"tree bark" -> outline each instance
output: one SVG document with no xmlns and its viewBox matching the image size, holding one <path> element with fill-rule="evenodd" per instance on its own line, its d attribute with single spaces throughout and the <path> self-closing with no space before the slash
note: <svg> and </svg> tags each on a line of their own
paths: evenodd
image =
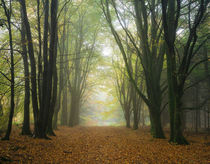
<svg viewBox="0 0 210 164">
<path fill-rule="evenodd" d="M 22 135 L 30 135 L 32 134 L 30 128 L 30 88 L 29 71 L 29 66 L 27 52 L 26 42 L 25 35 L 25 28 L 23 20 L 23 16 L 22 9 L 21 10 L 21 21 L 22 19 L 21 26 L 21 41 L 22 51 L 22 55 L 24 66 L 24 70 L 25 88 L 24 105 L 24 117 L 22 131 Z"/>
<path fill-rule="evenodd" d="M 49 25 L 48 16 L 49 18 L 49 0 L 45 0 L 44 7 L 44 26 L 43 45 L 43 49 L 44 67 L 43 77 L 42 90 L 42 98 L 40 107 L 39 122 L 39 127 L 40 133 L 38 137 L 41 138 L 47 138 L 46 133 L 47 122 L 49 117 L 49 111 L 51 96 L 51 82 L 50 84 L 51 77 L 49 71 L 49 65 L 48 56 L 49 56 L 50 59 L 52 57 L 48 55 L 48 39 Z"/>
<path fill-rule="evenodd" d="M 8 9 L 4 0 L 2 0 L 2 4 L 4 9 L 5 14 L 7 18 L 8 27 L 9 35 L 10 54 L 10 71 L 11 75 L 10 84 L 11 93 L 10 102 L 10 109 L 9 120 L 7 130 L 5 136 L 1 139 L 4 140 L 9 140 L 10 135 L 12 128 L 12 123 L 14 112 L 15 105 L 14 102 L 15 93 L 14 88 L 15 83 L 14 70 L 14 56 L 13 45 L 13 41 L 11 25 L 11 19 L 12 11 L 11 0 L 9 2 L 10 8 Z"/>
<path fill-rule="evenodd" d="M 27 13 L 26 9 L 25 0 L 20 0 L 20 1 L 22 8 L 23 13 L 24 23 L 26 29 L 26 33 L 28 42 L 28 50 L 30 62 L 31 74 L 31 80 L 32 102 L 33 107 L 34 121 L 34 133 L 35 137 L 38 136 L 39 136 L 38 121 L 38 115 L 39 113 L 38 108 L 37 91 L 36 74 L 36 64 L 34 54 L 33 43 L 31 33 L 30 25 L 28 21 Z"/>
<path fill-rule="evenodd" d="M 62 108 L 61 121 L 61 125 L 67 125 L 67 98 L 68 100 L 67 93 L 67 88 L 64 88 L 63 93 Z"/>
<path fill-rule="evenodd" d="M 57 71 L 56 63 L 57 57 L 57 47 L 58 41 L 57 26 L 57 22 L 55 26 L 54 26 L 53 22 L 51 28 L 53 33 L 54 31 L 55 33 L 55 38 L 54 47 L 55 45 L 54 54 L 54 58 L 55 56 L 53 63 L 53 74 L 52 72 L 53 76 L 53 83 L 52 98 L 50 106 L 50 111 L 48 123 L 47 131 L 49 135 L 51 135 L 55 136 L 55 133 L 53 131 L 53 116 L 55 112 L 56 105 L 57 99 L 57 80 L 58 82 Z M 56 11 L 52 11 L 52 12 L 56 12 L 56 14 L 51 14 L 51 20 L 53 19 L 57 19 L 57 9 Z M 57 1 L 56 4 L 52 4 L 52 8 L 54 8 L 54 5 L 57 5 L 58 7 Z"/>
<path fill-rule="evenodd" d="M 164 48 L 164 44 L 161 43 L 158 37 L 161 33 L 162 30 L 159 29 L 156 22 L 159 18 L 156 17 L 155 10 L 155 6 L 158 6 L 155 1 L 151 1 L 151 14 L 148 14 L 146 1 L 142 1 L 134 0 L 133 4 L 134 6 L 136 27 L 138 35 L 137 36 L 140 41 L 140 48 L 136 43 L 135 37 L 132 36 L 130 31 L 124 26 L 119 16 L 119 11 L 117 11 L 116 4 L 113 0 L 110 2 L 106 0 L 105 5 L 103 5 L 103 11 L 105 15 L 115 39 L 122 54 L 126 67 L 129 77 L 135 89 L 139 95 L 147 105 L 150 109 L 151 112 L 154 109 L 161 109 L 162 95 L 162 91 L 160 85 L 160 80 L 163 64 L 163 59 L 165 51 Z M 146 97 L 137 84 L 137 83 L 133 77 L 132 72 L 129 67 L 128 59 L 128 55 L 125 50 L 123 44 L 122 39 L 113 26 L 110 12 L 110 8 L 109 3 L 114 7 L 115 12 L 118 17 L 118 21 L 120 22 L 123 29 L 136 52 L 137 56 L 141 61 L 141 62 L 146 80 L 147 95 Z M 150 108 L 153 106 L 157 106 L 158 104 L 158 108 Z M 152 126 L 157 126 L 160 124 L 152 124 Z M 152 26 L 149 28 L 149 24 Z M 161 111 L 156 111 L 159 112 Z"/>
<path fill-rule="evenodd" d="M 39 101 L 39 107 L 41 106 L 42 102 L 42 77 L 43 79 L 42 74 L 42 43 L 41 36 L 42 38 L 41 33 L 41 25 L 40 20 L 41 22 L 40 17 L 40 0 L 37 0 L 37 13 L 38 33 L 39 46 L 38 61 L 38 85 Z"/>
<path fill-rule="evenodd" d="M 152 110 L 150 113 L 151 125 L 151 133 L 154 138 L 165 138 L 162 127 L 161 123 L 161 119 L 160 114 L 161 116 L 160 112 L 157 112 L 160 110 L 154 109 L 156 110 Z"/>
</svg>

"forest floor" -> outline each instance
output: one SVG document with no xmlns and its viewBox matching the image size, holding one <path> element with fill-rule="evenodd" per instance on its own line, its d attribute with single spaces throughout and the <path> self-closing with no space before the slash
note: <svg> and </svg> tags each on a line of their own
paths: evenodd
<svg viewBox="0 0 210 164">
<path fill-rule="evenodd" d="M 9 141 L 0 141 L 0 163 L 6 163 L 6 161 L 14 163 L 55 163 L 78 164 L 93 164 L 114 163 L 118 164 L 129 163 L 135 164 L 140 163 L 158 163 L 162 164 L 167 163 L 199 163 L 204 164 L 210 163 L 210 136 L 200 134 L 198 135 L 189 135 L 187 138 L 191 144 L 186 146 L 172 145 L 168 143 L 168 139 L 153 139 L 149 133 L 148 129 L 133 130 L 122 127 L 83 127 L 79 126 L 74 128 L 60 127 L 55 132 L 57 136 L 55 137 L 51 137 L 52 140 L 36 139 L 19 135 L 21 129 L 14 128 L 11 137 Z M 166 135 L 168 137 L 167 132 Z"/>
</svg>

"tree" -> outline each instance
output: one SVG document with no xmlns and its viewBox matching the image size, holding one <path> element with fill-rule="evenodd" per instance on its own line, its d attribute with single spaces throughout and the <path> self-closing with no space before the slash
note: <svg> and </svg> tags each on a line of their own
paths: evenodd
<svg viewBox="0 0 210 164">
<path fill-rule="evenodd" d="M 25 38 L 26 34 L 25 34 L 26 32 L 23 20 L 23 16 L 22 9 L 21 7 L 21 39 L 22 55 L 24 66 L 24 73 L 25 89 L 24 106 L 24 118 L 22 130 L 22 135 L 30 135 L 32 134 L 30 128 L 30 95 L 30 87 L 29 70 L 29 66 L 27 53 L 26 40 Z"/>
<path fill-rule="evenodd" d="M 47 138 L 46 134 L 47 130 L 48 122 L 50 114 L 49 115 L 50 110 L 50 106 L 52 99 L 55 100 L 55 98 L 52 94 L 52 83 L 53 71 L 56 72 L 56 68 L 55 64 L 56 59 L 56 55 L 55 51 L 57 51 L 56 47 L 57 41 L 57 5 L 58 7 L 57 0 L 55 0 L 51 1 L 51 26 L 49 54 L 49 59 L 48 56 L 48 26 L 49 2 L 50 1 L 46 0 L 45 5 L 45 18 L 44 31 L 43 52 L 45 56 L 44 57 L 44 71 L 43 76 L 41 100 L 40 108 L 39 110 L 38 103 L 37 92 L 36 69 L 36 63 L 34 55 L 34 51 L 31 32 L 30 25 L 28 21 L 27 13 L 26 9 L 25 0 L 21 0 L 20 2 L 22 7 L 23 13 L 24 23 L 26 30 L 27 37 L 28 43 L 28 51 L 30 60 L 31 70 L 31 76 L 32 96 L 32 100 L 34 116 L 35 131 L 34 133 L 35 137 L 43 138 Z M 50 117 L 53 117 L 52 113 Z M 56 84 L 56 77 L 55 79 L 54 78 Z M 54 93 L 56 90 L 55 88 Z"/>
<path fill-rule="evenodd" d="M 1 74 L 5 76 L 10 82 L 11 95 L 10 102 L 10 110 L 8 126 L 7 131 L 3 139 L 1 140 L 9 140 L 10 135 L 12 127 L 12 123 L 14 112 L 15 105 L 14 100 L 15 95 L 14 94 L 15 79 L 14 74 L 14 58 L 13 43 L 12 32 L 11 23 L 12 7 L 11 0 L 9 2 L 9 9 L 6 5 L 8 4 L 3 0 L 1 0 L 2 6 L 4 10 L 5 15 L 7 19 L 7 25 L 6 25 L 9 32 L 9 36 L 10 54 L 10 65 L 11 79 L 10 79 L 5 75 L 2 72 Z"/>
<path fill-rule="evenodd" d="M 51 94 L 51 96 L 49 108 L 50 109 L 49 116 L 47 120 L 47 130 L 48 134 L 53 135 L 55 135 L 53 131 L 52 124 L 53 116 L 57 99 L 57 69 L 56 65 L 57 55 L 57 44 L 58 40 L 57 29 L 57 16 L 58 4 L 58 0 L 52 0 L 51 5 L 51 33 L 50 48 L 49 50 L 50 56 L 53 56 L 49 59 L 51 59 L 49 63 L 49 70 L 51 78 L 49 81 L 51 80 L 51 84 L 52 88 L 50 89 L 52 90 L 50 94 Z"/>
<path fill-rule="evenodd" d="M 133 118 L 134 116 L 133 121 L 134 121 L 133 125 L 133 129 L 135 130 L 139 128 L 138 127 L 141 117 L 141 113 L 143 105 L 143 103 L 142 99 L 137 92 L 133 86 L 132 84 L 133 89 L 132 90 L 132 96 L 133 112 Z M 143 93 L 144 92 L 143 89 L 143 79 L 142 75 L 143 76 L 138 63 L 139 63 L 139 61 L 137 57 L 135 64 L 135 70 L 134 68 L 135 75 L 134 75 L 136 83 L 137 82 L 139 82 L 140 87 L 140 91 L 141 89 Z"/>
<path fill-rule="evenodd" d="M 124 68 L 118 68 L 118 70 L 115 70 L 116 84 L 117 87 L 116 87 L 118 98 L 119 101 L 123 111 L 125 120 L 126 122 L 126 127 L 129 128 L 131 127 L 130 123 L 131 119 L 132 107 L 132 85 L 128 78 L 126 73 L 126 69 Z"/>
<path fill-rule="evenodd" d="M 98 11 L 93 9 L 94 7 L 88 5 L 88 1 L 82 1 L 83 3 L 79 2 L 79 9 L 76 8 L 77 14 L 74 15 L 71 20 L 72 24 L 67 30 L 71 31 L 69 36 L 66 41 L 67 41 L 66 45 L 67 51 L 65 52 L 70 52 L 68 59 L 68 61 L 66 56 L 66 63 L 68 63 L 65 68 L 66 68 L 67 76 L 66 81 L 63 82 L 68 84 L 69 93 L 70 97 L 70 108 L 68 125 L 72 127 L 73 126 L 79 125 L 80 117 L 80 110 L 84 100 L 84 96 L 86 91 L 88 82 L 87 79 L 90 72 L 93 66 L 94 58 L 97 58 L 97 54 L 95 53 L 96 43 L 96 39 L 98 35 L 99 29 L 99 23 L 97 22 L 91 24 L 92 19 L 99 20 L 99 16 L 95 15 Z"/>
<path fill-rule="evenodd" d="M 119 64 L 124 60 L 119 58 L 115 61 L 113 58 L 113 62 L 115 73 L 115 81 L 117 96 L 122 108 L 126 122 L 126 127 L 130 128 L 131 127 L 130 123 L 131 119 L 131 115 L 133 114 L 133 128 L 134 130 L 138 129 L 138 127 L 140 119 L 140 115 L 142 104 L 142 100 L 140 96 L 139 96 L 130 80 L 126 70 L 125 66 Z M 132 58 L 132 51 L 127 46 L 127 53 L 131 53 L 128 55 L 129 65 L 129 69 L 131 70 L 136 82 L 140 84 L 140 88 L 142 91 L 143 86 L 143 82 L 142 73 L 140 69 L 139 62 L 138 58 Z"/>
<path fill-rule="evenodd" d="M 61 120 L 61 125 L 68 125 L 68 119 L 67 106 L 68 96 L 67 92 L 68 88 L 68 79 L 70 75 L 69 74 L 64 74 L 64 72 L 69 72 L 68 67 L 69 69 L 69 56 L 68 58 L 69 50 L 69 45 L 70 27 L 68 23 L 67 25 L 68 19 L 66 15 L 68 10 L 67 6 L 65 6 L 64 11 L 64 20 L 63 27 L 62 50 L 60 50 L 60 62 L 62 69 L 61 67 L 60 74 L 61 72 L 60 79 L 63 80 L 61 83 L 60 89 L 62 93 L 62 89 L 63 91 L 62 109 Z M 62 74 L 63 76 L 62 78 L 61 76 Z"/>
<path fill-rule="evenodd" d="M 33 110 L 34 122 L 34 134 L 36 137 L 39 136 L 38 121 L 38 116 L 39 112 L 37 94 L 37 90 L 36 73 L 36 63 L 34 55 L 34 48 L 32 40 L 31 30 L 30 25 L 28 19 L 26 7 L 25 0 L 20 0 L 20 3 L 22 8 L 24 24 L 26 29 L 26 33 L 28 44 L 28 52 L 30 61 L 31 75 L 31 83 L 32 101 Z"/>
<path fill-rule="evenodd" d="M 38 52 L 38 85 L 39 101 L 39 107 L 42 103 L 42 80 L 43 76 L 42 67 L 42 41 L 41 36 L 42 38 L 41 29 L 41 23 L 40 8 L 40 0 L 37 0 L 37 24 L 38 28 L 37 26 L 38 34 L 39 49 Z"/>
<path fill-rule="evenodd" d="M 149 2 L 136 0 L 128 7 L 131 11 L 133 8 L 134 12 L 131 14 L 136 24 L 136 29 L 137 37 L 134 37 L 135 31 L 132 35 L 132 31 L 127 28 L 125 22 L 130 18 L 123 18 L 120 8 L 125 4 L 120 0 L 121 5 L 118 7 L 115 1 L 111 0 L 112 1 L 106 0 L 105 2 L 101 1 L 103 11 L 109 26 L 122 54 L 127 70 L 130 79 L 133 84 L 135 89 L 139 95 L 147 105 L 149 107 L 151 124 L 151 134 L 156 138 L 164 138 L 164 135 L 161 124 L 160 115 L 163 107 L 162 102 L 162 93 L 166 90 L 166 86 L 162 87 L 160 81 L 163 64 L 164 54 L 165 52 L 164 47 L 164 43 L 161 39 L 162 28 L 160 25 L 161 19 L 158 13 L 160 3 L 155 1 Z M 146 81 L 146 86 L 147 96 L 141 91 L 134 78 L 132 72 L 129 68 L 128 55 L 126 51 L 125 47 L 123 43 L 123 38 L 115 28 L 113 24 L 112 18 L 110 10 L 110 6 L 112 6 L 115 13 L 120 26 L 124 31 L 124 35 L 128 38 L 132 46 L 131 49 L 134 51 L 141 62 L 143 69 Z M 133 27 L 133 23 L 129 26 Z M 140 41 L 140 46 L 138 45 Z"/>
<path fill-rule="evenodd" d="M 48 47 L 48 30 L 49 5 L 49 1 L 47 0 L 45 2 L 45 11 L 44 32 L 43 46 L 44 62 L 44 70 L 43 74 L 42 93 L 42 98 L 40 107 L 39 118 L 39 136 L 37 137 L 44 138 L 48 138 L 47 135 L 47 128 L 48 126 L 48 131 L 51 135 L 55 135 L 54 134 L 52 130 L 52 119 L 54 112 L 54 108 L 55 106 L 53 101 L 52 100 L 56 101 L 57 91 L 57 74 L 56 70 L 57 42 L 57 13 L 58 1 L 56 0 L 52 0 L 51 3 L 51 16 L 50 37 L 49 50 Z M 53 90 L 53 74 L 54 76 L 55 87 Z M 49 57 L 48 54 L 48 49 L 49 51 Z"/>
<path fill-rule="evenodd" d="M 179 144 L 188 144 L 187 140 L 184 137 L 182 133 L 181 124 L 182 103 L 182 99 L 184 92 L 184 88 L 187 78 L 192 71 L 196 66 L 197 64 L 191 66 L 192 59 L 200 48 L 202 44 L 197 46 L 196 43 L 198 38 L 197 34 L 197 30 L 200 24 L 204 21 L 205 17 L 205 12 L 209 2 L 204 0 L 198 1 L 193 1 L 187 2 L 189 1 L 183 3 L 179 0 L 175 1 L 171 0 L 167 1 L 165 0 L 161 0 L 162 8 L 162 15 L 165 41 L 167 46 L 166 50 L 167 58 L 167 70 L 168 88 L 170 119 L 170 126 L 171 132 L 170 137 L 170 141 Z M 187 14 L 188 18 L 187 23 L 189 32 L 187 34 L 187 39 L 184 45 L 184 50 L 181 57 L 179 66 L 177 63 L 177 54 L 175 48 L 175 41 L 177 37 L 177 31 L 179 28 L 179 22 L 181 18 L 181 12 L 183 8 L 188 8 Z M 194 14 L 191 13 L 194 12 Z"/>
<path fill-rule="evenodd" d="M 58 82 L 59 80 L 58 95 L 57 102 L 54 113 L 53 126 L 54 129 L 57 129 L 58 118 L 58 114 L 60 110 L 61 106 L 61 100 L 63 91 L 63 89 L 65 93 L 64 86 L 64 79 L 66 75 L 64 73 L 64 66 L 62 66 L 67 64 L 65 63 L 64 62 L 64 53 L 67 54 L 69 53 L 64 51 L 69 50 L 65 47 L 66 43 L 65 45 L 66 36 L 67 38 L 69 37 L 65 35 L 69 35 L 68 33 L 66 34 L 66 22 L 67 6 L 64 7 L 63 25 L 62 27 L 63 27 L 62 35 L 59 43 L 59 39 L 58 41 L 59 59 L 59 77 Z M 67 125 L 67 121 L 63 121 L 67 119 L 66 115 L 67 116 L 66 112 L 63 112 L 64 108 L 66 109 L 65 104 L 62 108 L 61 125 Z M 66 98 L 65 100 L 62 100 L 66 102 L 67 102 Z M 66 96 L 67 95 L 63 96 L 66 97 Z M 64 113 L 66 114 L 63 114 Z"/>
</svg>

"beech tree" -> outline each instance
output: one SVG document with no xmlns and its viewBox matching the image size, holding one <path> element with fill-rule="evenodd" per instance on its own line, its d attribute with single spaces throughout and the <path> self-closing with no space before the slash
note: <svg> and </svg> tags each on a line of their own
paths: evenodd
<svg viewBox="0 0 210 164">
<path fill-rule="evenodd" d="M 10 88 L 11 92 L 10 103 L 10 110 L 8 126 L 6 133 L 3 139 L 1 140 L 9 140 L 10 135 L 12 127 L 12 122 L 14 113 L 15 105 L 14 101 L 15 93 L 14 89 L 15 85 L 14 67 L 14 56 L 13 45 L 12 28 L 11 20 L 12 10 L 12 1 L 10 0 L 8 4 L 3 0 L 1 0 L 1 4 L 4 10 L 5 16 L 6 16 L 6 20 L 5 24 L 8 30 L 9 34 L 9 38 L 10 54 L 10 68 L 11 78 L 7 77 L 2 71 L 1 73 L 6 79 L 10 81 Z M 10 6 L 7 6 L 8 5 Z"/>
<path fill-rule="evenodd" d="M 166 86 L 161 86 L 161 75 L 165 50 L 164 47 L 164 43 L 161 39 L 162 29 L 161 24 L 161 18 L 158 13 L 160 5 L 160 3 L 155 1 L 148 2 L 146 1 L 140 1 L 136 0 L 132 3 L 128 2 L 129 6 L 128 7 L 132 12 L 131 16 L 133 21 L 136 25 L 136 31 L 137 35 L 133 34 L 125 25 L 125 20 L 122 16 L 121 10 L 118 7 L 123 7 L 124 3 L 120 0 L 120 5 L 118 6 L 116 2 L 112 0 L 106 0 L 105 2 L 101 1 L 103 11 L 109 26 L 122 54 L 127 70 L 130 79 L 133 84 L 135 89 L 149 108 L 150 113 L 151 127 L 151 134 L 156 138 L 164 138 L 164 134 L 162 129 L 160 117 L 161 112 L 164 105 L 162 105 L 162 93 L 166 90 Z M 115 27 L 113 22 L 113 18 L 110 11 L 111 5 L 115 13 L 120 26 L 124 31 L 124 33 L 131 43 L 136 55 L 141 62 L 143 68 L 146 81 L 146 86 L 147 96 L 143 93 L 137 84 L 134 77 L 133 78 L 132 72 L 129 68 L 128 55 L 125 48 L 123 44 L 123 37 L 118 32 Z M 129 25 L 133 27 L 133 24 Z M 140 41 L 140 46 L 138 45 Z"/>
<path fill-rule="evenodd" d="M 31 75 L 31 83 L 32 101 L 33 110 L 34 122 L 34 134 L 35 136 L 39 136 L 38 121 L 38 107 L 37 90 L 36 73 L 36 63 L 34 53 L 34 48 L 32 40 L 31 30 L 30 25 L 28 19 L 27 13 L 25 0 L 20 0 L 21 8 L 22 6 L 23 18 L 24 24 L 26 29 L 26 33 L 28 44 L 28 52 L 30 61 Z"/>
<path fill-rule="evenodd" d="M 54 96 L 52 96 L 53 76 L 54 73 L 54 80 L 57 88 L 56 80 L 57 82 L 56 75 L 56 68 L 55 64 L 56 59 L 56 55 L 55 51 L 57 51 L 56 47 L 57 43 L 57 11 L 58 1 L 56 0 L 52 0 L 51 3 L 51 18 L 50 45 L 49 50 L 48 47 L 48 28 L 49 21 L 48 23 L 49 11 L 49 2 L 50 1 L 46 0 L 45 5 L 45 15 L 44 32 L 43 43 L 44 65 L 44 69 L 42 85 L 40 108 L 39 109 L 38 102 L 37 88 L 36 73 L 36 61 L 34 55 L 34 51 L 30 25 L 28 21 L 28 18 L 26 8 L 25 0 L 20 0 L 20 2 L 23 12 L 23 18 L 27 36 L 28 44 L 28 51 L 30 60 L 31 68 L 31 76 L 32 96 L 32 100 L 34 116 L 35 129 L 34 133 L 35 137 L 43 138 L 47 138 L 46 134 L 47 132 L 47 126 L 49 126 L 48 122 L 50 118 L 52 121 L 53 114 L 49 114 L 50 112 L 50 106 L 53 100 L 56 101 L 56 95 L 55 97 L 56 87 L 54 90 Z M 51 110 L 54 110 L 54 104 Z M 48 49 L 49 51 L 49 59 L 48 56 Z M 51 130 L 51 134 L 53 134 L 52 132 Z"/>
<path fill-rule="evenodd" d="M 123 59 L 119 58 L 115 61 L 113 58 L 113 64 L 115 72 L 116 84 L 116 90 L 118 99 L 123 110 L 124 116 L 126 123 L 126 127 L 129 128 L 131 127 L 131 120 L 132 120 L 131 116 L 133 115 L 133 128 L 134 130 L 138 129 L 139 124 L 140 120 L 140 115 L 142 108 L 142 103 L 143 103 L 141 98 L 138 94 L 133 85 L 131 82 L 126 70 L 125 66 L 120 63 L 123 62 Z M 128 58 L 129 64 L 129 68 L 132 72 L 133 77 L 134 77 L 136 82 L 140 85 L 140 89 L 143 90 L 143 82 L 142 73 L 139 60 L 136 58 L 132 56 L 132 52 L 129 48 L 128 44 L 129 44 L 127 39 L 126 45 L 127 43 L 127 53 L 129 53 Z"/>
<path fill-rule="evenodd" d="M 22 130 L 22 134 L 25 135 L 30 135 L 32 134 L 30 128 L 30 86 L 29 69 L 28 56 L 27 52 L 26 41 L 25 36 L 26 38 L 26 32 L 23 18 L 22 7 L 21 9 L 21 39 L 22 55 L 24 67 L 24 72 L 25 90 L 24 107 L 24 118 Z"/>
<path fill-rule="evenodd" d="M 98 30 L 100 26 L 98 22 L 91 24 L 89 22 L 95 19 L 95 21 L 99 19 L 98 15 L 93 15 L 92 11 L 93 12 L 97 12 L 97 10 L 94 11 L 92 6 L 88 6 L 87 0 L 82 2 L 74 2 L 75 5 L 68 8 L 67 5 L 64 9 L 64 17 L 62 29 L 62 35 L 59 46 L 60 53 L 60 61 L 63 61 L 62 66 L 63 76 L 61 79 L 63 96 L 62 97 L 62 105 L 61 120 L 61 124 L 64 125 L 74 126 L 79 124 L 80 116 L 80 111 L 82 104 L 83 106 L 85 92 L 88 87 L 88 82 L 87 78 L 94 64 L 93 63 L 96 58 L 97 60 L 96 45 L 96 39 L 98 35 L 99 30 Z M 68 16 L 69 13 L 75 13 L 74 15 Z"/>
<path fill-rule="evenodd" d="M 117 69 L 115 74 L 116 78 L 116 84 L 117 88 L 116 90 L 120 104 L 123 110 L 124 116 L 126 123 L 126 127 L 129 128 L 131 127 L 130 123 L 131 119 L 132 109 L 132 85 L 129 81 L 129 78 L 127 77 L 127 73 L 125 69 L 123 68 L 117 68 L 121 70 L 118 70 Z M 118 72 L 120 71 L 120 73 Z"/>
<path fill-rule="evenodd" d="M 198 39 L 197 30 L 200 24 L 204 21 L 206 17 L 205 12 L 206 14 L 206 9 L 209 3 L 209 0 L 194 1 L 190 1 L 182 2 L 179 0 L 175 1 L 171 0 L 167 1 L 165 0 L 161 0 L 162 8 L 162 14 L 164 31 L 164 35 L 167 47 L 166 46 L 167 62 L 167 72 L 169 99 L 170 123 L 170 127 L 171 131 L 170 136 L 170 141 L 179 144 L 189 144 L 183 135 L 181 127 L 182 100 L 184 92 L 184 88 L 187 78 L 195 67 L 201 62 L 191 65 L 192 58 L 195 56 L 202 45 L 206 40 L 204 38 L 204 42 L 199 45 L 196 44 Z M 178 55 L 176 51 L 175 43 L 177 36 L 177 31 L 179 28 L 179 22 L 182 16 L 182 11 L 187 7 L 187 19 L 188 17 L 187 23 L 189 32 L 187 32 L 187 39 L 183 46 L 184 48 L 181 55 L 180 59 L 180 64 L 177 63 L 177 59 Z"/>
</svg>

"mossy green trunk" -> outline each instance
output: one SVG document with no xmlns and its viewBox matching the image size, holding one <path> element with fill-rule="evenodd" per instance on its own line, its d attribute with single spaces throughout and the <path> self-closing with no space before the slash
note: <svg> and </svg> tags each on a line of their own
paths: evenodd
<svg viewBox="0 0 210 164">
<path fill-rule="evenodd" d="M 182 133 L 181 115 L 182 111 L 182 104 L 181 100 L 183 95 L 183 88 L 180 83 L 179 85 L 177 81 L 177 79 L 178 77 L 176 73 L 176 67 L 175 54 L 172 48 L 169 47 L 167 53 L 167 68 L 168 88 L 168 96 L 169 102 L 170 122 L 170 142 L 172 142 L 178 144 L 188 144 L 187 140 L 184 137 Z"/>
<path fill-rule="evenodd" d="M 151 134 L 153 137 L 154 138 L 163 138 L 163 139 L 165 138 L 161 123 L 161 121 L 160 112 L 157 112 L 157 110 L 153 110 L 153 112 L 150 112 L 151 128 Z"/>
</svg>

